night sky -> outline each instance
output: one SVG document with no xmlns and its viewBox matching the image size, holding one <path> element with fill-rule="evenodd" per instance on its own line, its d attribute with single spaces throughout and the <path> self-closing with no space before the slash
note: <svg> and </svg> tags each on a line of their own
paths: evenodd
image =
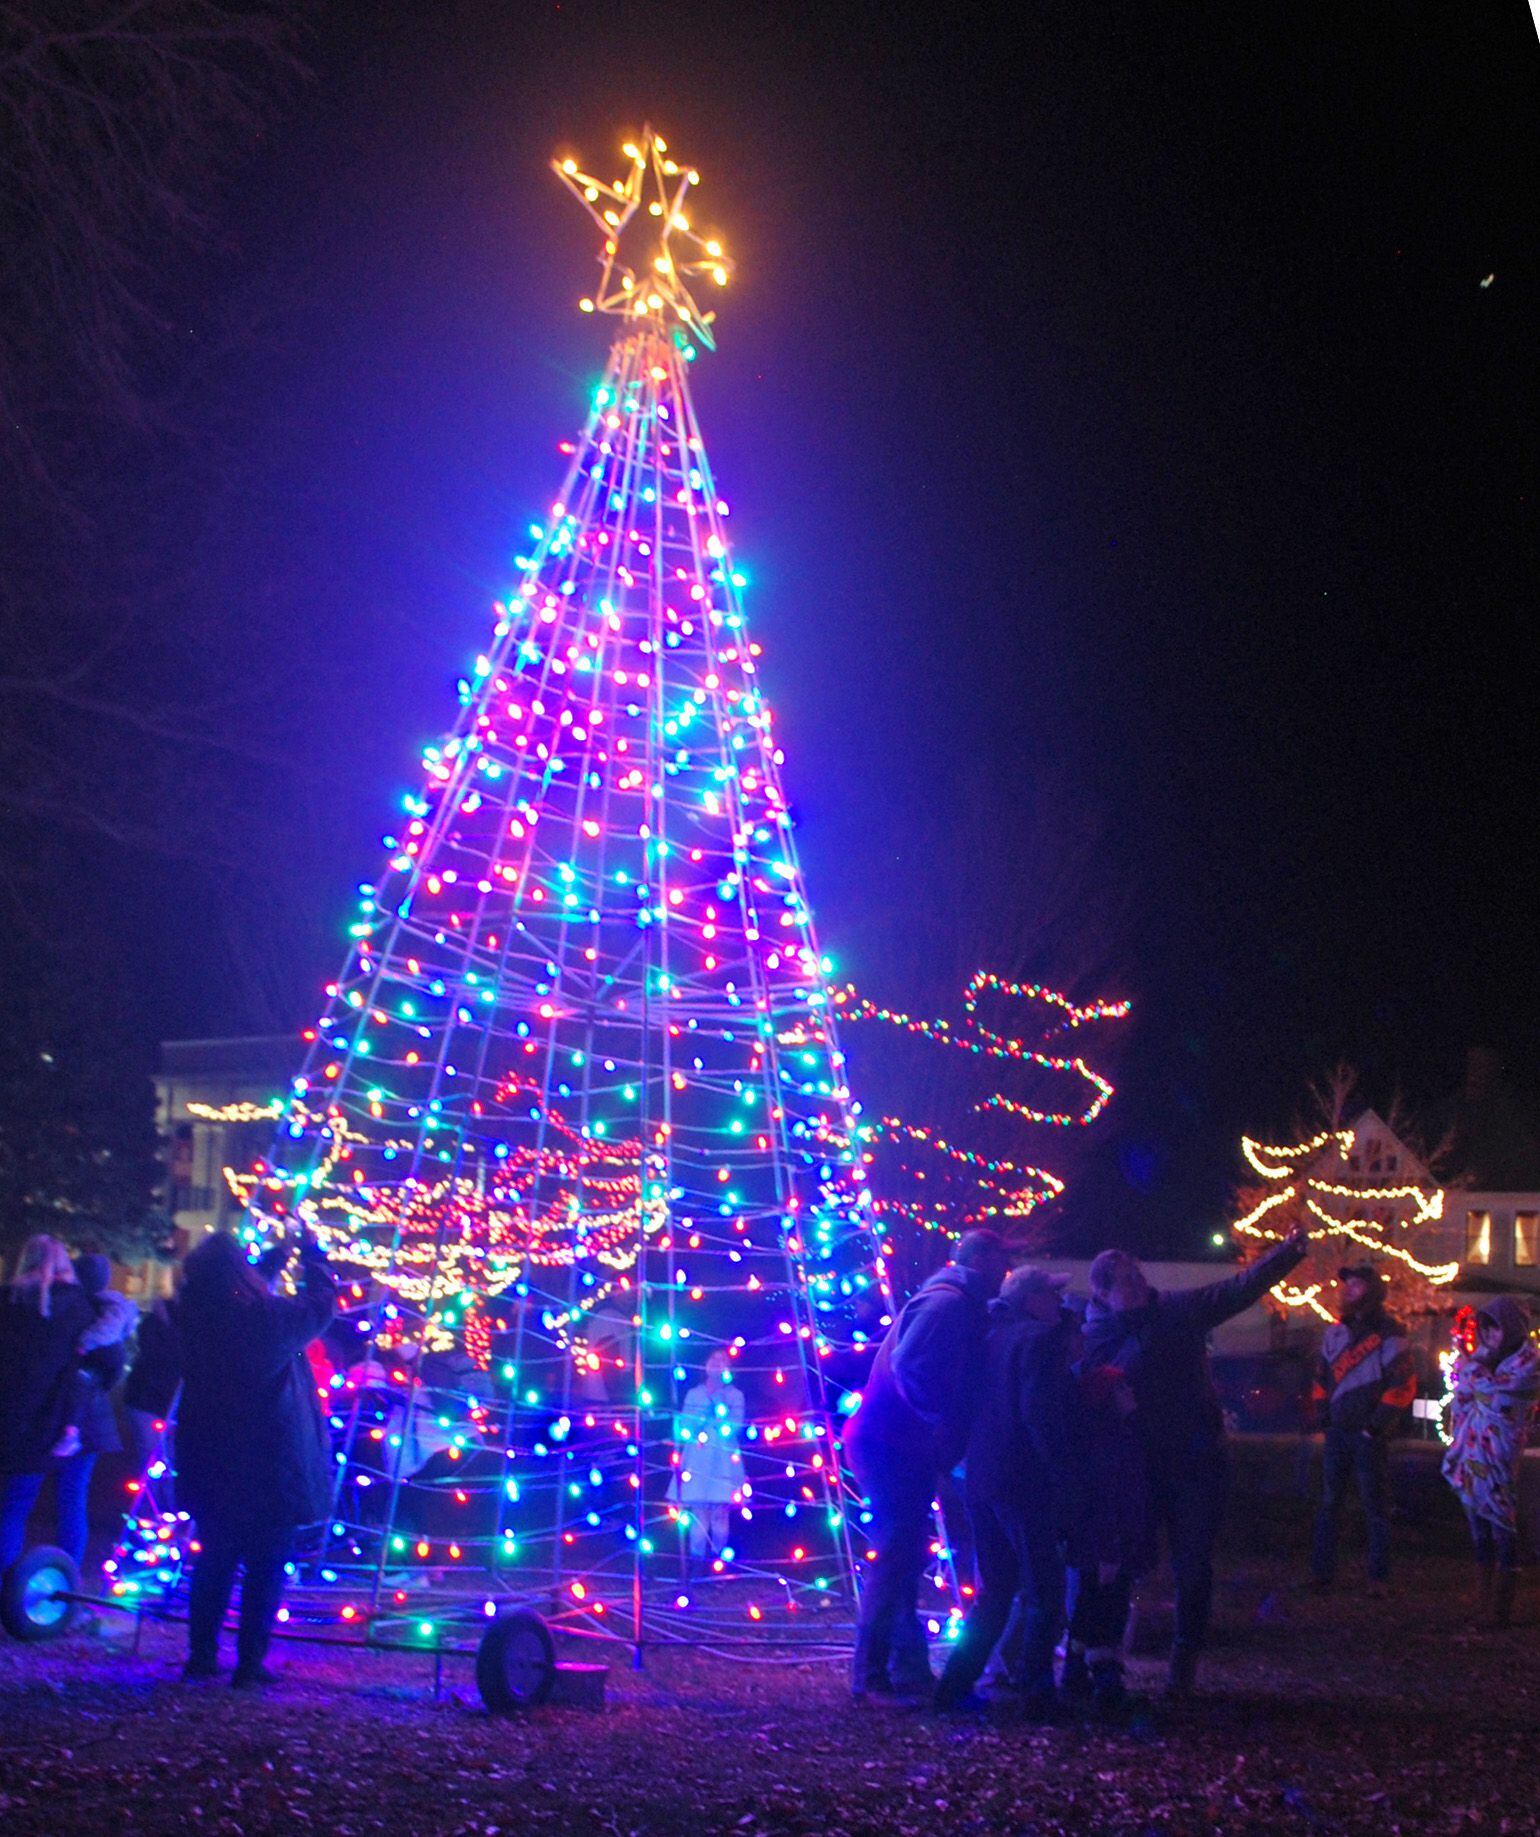
<svg viewBox="0 0 1540 1837">
<path fill-rule="evenodd" d="M 101 868 L 125 965 L 161 1038 L 268 1029 L 231 961 L 285 939 L 277 1002 L 291 1025 L 341 956 L 342 927 L 419 752 L 451 719 L 454 678 L 481 643 L 529 521 L 545 512 L 604 354 L 607 327 L 573 310 L 593 277 L 591 235 L 545 163 L 570 150 L 607 173 L 623 137 L 649 118 L 704 175 L 696 214 L 738 261 L 696 397 L 735 528 L 823 945 L 868 995 L 901 1008 L 946 1012 L 975 964 L 1135 1000 L 1126 1041 L 1104 1055 L 1120 1092 L 1081 1166 L 1062 1241 L 1191 1250 L 1221 1221 L 1239 1134 L 1287 1128 L 1308 1080 L 1343 1056 L 1363 1067 L 1370 1096 L 1434 1097 L 1458 1080 L 1468 1044 L 1497 1043 L 1521 1084 L 1540 1074 L 1540 979 L 1536 951 L 1536 199 L 1540 49 L 1523 3 L 1400 8 L 1020 7 L 1007 32 L 980 10 L 481 2 L 320 7 L 305 53 L 312 72 L 223 197 L 220 256 L 182 305 L 193 328 L 214 290 L 271 302 L 260 337 L 223 372 L 220 474 L 204 493 L 155 507 L 198 602 L 193 667 L 256 685 L 284 756 L 263 796 L 276 838 L 263 898 L 186 866 L 137 860 Z M 153 476 L 99 506 L 105 523 L 132 520 Z"/>
</svg>

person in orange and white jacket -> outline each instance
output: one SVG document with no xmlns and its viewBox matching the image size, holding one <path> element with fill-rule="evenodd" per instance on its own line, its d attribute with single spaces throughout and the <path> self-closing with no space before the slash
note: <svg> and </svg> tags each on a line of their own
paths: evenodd
<svg viewBox="0 0 1540 1837">
<path fill-rule="evenodd" d="M 1314 1528 L 1312 1570 L 1316 1587 L 1329 1588 L 1335 1574 L 1340 1523 L 1350 1476 L 1355 1477 L 1368 1528 L 1368 1573 L 1372 1589 L 1379 1593 L 1388 1584 L 1390 1563 L 1389 1486 L 1389 1443 L 1406 1419 L 1417 1390 L 1417 1370 L 1407 1333 L 1384 1309 L 1384 1280 L 1372 1265 L 1365 1263 L 1341 1268 L 1342 1304 L 1340 1320 L 1326 1329 L 1316 1370 L 1314 1397 L 1324 1419 L 1323 1490 Z"/>
</svg>

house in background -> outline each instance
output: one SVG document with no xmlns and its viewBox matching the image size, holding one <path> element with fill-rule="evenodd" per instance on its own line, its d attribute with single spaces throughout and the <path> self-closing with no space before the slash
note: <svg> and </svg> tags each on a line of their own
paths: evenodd
<svg viewBox="0 0 1540 1837">
<path fill-rule="evenodd" d="M 1450 1256 L 1462 1263 L 1457 1285 L 1461 1298 L 1478 1305 L 1482 1296 L 1503 1291 L 1540 1301 L 1540 1116 L 1505 1080 L 1499 1055 L 1489 1048 L 1474 1048 L 1468 1053 L 1465 1079 L 1458 1090 L 1428 1112 L 1422 1123 L 1428 1138 L 1447 1144 L 1445 1227 Z"/>
<path fill-rule="evenodd" d="M 1374 1251 L 1375 1241 L 1404 1250 L 1425 1267 L 1447 1266 L 1460 1261 L 1447 1219 L 1447 1192 L 1443 1217 L 1428 1220 L 1422 1214 L 1440 1192 L 1441 1181 L 1428 1164 L 1375 1109 L 1367 1108 L 1351 1119 L 1352 1141 L 1345 1157 L 1334 1140 L 1300 1171 L 1324 1183 L 1323 1206 L 1329 1216 L 1346 1219 L 1363 1229 L 1361 1240 L 1343 1244 L 1341 1262 L 1377 1261 L 1388 1279 L 1390 1311 L 1398 1314 L 1397 1289 L 1406 1270 L 1395 1258 Z M 1420 1278 L 1414 1278 L 1412 1288 L 1419 1298 L 1427 1292 Z M 1335 1299 L 1323 1297 L 1328 1306 L 1336 1307 Z"/>
<path fill-rule="evenodd" d="M 1390 1242 L 1408 1208 L 1378 1197 L 1372 1189 L 1416 1185 L 1444 1188 L 1442 1218 L 1417 1223 L 1407 1245 L 1425 1265 L 1458 1264 L 1458 1275 L 1439 1293 L 1447 1298 L 1449 1315 L 1494 1293 L 1507 1292 L 1540 1303 L 1540 1135 L 1522 1102 L 1502 1083 L 1495 1053 L 1472 1051 L 1461 1091 L 1418 1115 L 1416 1134 L 1429 1148 L 1432 1167 L 1372 1108 L 1353 1118 L 1354 1140 L 1344 1168 L 1332 1148 L 1306 1170 L 1350 1188 L 1361 1183 L 1366 1190 L 1361 1203 L 1345 1196 L 1337 1202 L 1349 1217 L 1362 1218 Z"/>
<path fill-rule="evenodd" d="M 167 1201 L 178 1259 L 212 1230 L 234 1223 L 241 1210 L 222 1172 L 227 1167 L 243 1168 L 269 1153 L 278 1105 L 287 1093 L 302 1050 L 293 1035 L 241 1038 L 165 1042 L 161 1048 L 161 1070 L 156 1080 L 158 1122 L 167 1170 Z"/>
</svg>

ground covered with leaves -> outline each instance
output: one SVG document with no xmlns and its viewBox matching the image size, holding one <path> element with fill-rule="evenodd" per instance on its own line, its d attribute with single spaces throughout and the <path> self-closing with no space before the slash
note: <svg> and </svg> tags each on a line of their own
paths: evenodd
<svg viewBox="0 0 1540 1837">
<path fill-rule="evenodd" d="M 1540 1656 L 1535 1607 L 1522 1594 L 1518 1625 L 1499 1634 L 1470 1627 L 1468 1570 L 1450 1557 L 1421 1557 L 1402 1566 L 1391 1599 L 1373 1599 L 1354 1581 L 1323 1597 L 1303 1591 L 1292 1560 L 1230 1561 L 1221 1588 L 1219 1630 L 1199 1701 L 1115 1727 L 1029 1728 L 1003 1714 L 971 1720 L 849 1702 L 836 1666 L 770 1667 L 669 1650 L 635 1673 L 617 1651 L 604 1711 L 550 1708 L 505 1721 L 480 1710 L 468 1664 L 449 1665 L 437 1701 L 426 1660 L 283 1649 L 281 1682 L 262 1696 L 180 1683 L 181 1631 L 150 1627 L 134 1656 L 126 1621 L 45 1646 L 0 1645 L 0 1826 L 12 1837 L 106 1830 L 239 1837 L 258 1832 L 549 1834 L 710 1833 L 885 1837 L 906 1833 L 1070 1833 L 1117 1837 L 1178 1833 L 1393 1837 L 1400 1833 L 1532 1833 L 1540 1828 L 1540 1783 L 1528 1758 L 1540 1717 Z M 1158 1646 L 1169 1611 L 1156 1584 L 1140 1624 L 1139 1645 Z M 1134 1681 L 1152 1690 L 1161 1679 L 1157 1660 L 1135 1656 Z"/>
</svg>

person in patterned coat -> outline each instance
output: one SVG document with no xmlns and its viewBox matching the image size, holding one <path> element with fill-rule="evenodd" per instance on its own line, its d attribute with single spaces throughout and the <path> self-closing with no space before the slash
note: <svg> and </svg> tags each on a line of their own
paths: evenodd
<svg viewBox="0 0 1540 1837">
<path fill-rule="evenodd" d="M 1529 1425 L 1540 1396 L 1540 1352 L 1531 1340 L 1528 1314 L 1517 1299 L 1503 1295 L 1488 1303 L 1477 1316 L 1477 1349 L 1459 1355 L 1452 1370 L 1451 1441 L 1442 1469 L 1460 1500 L 1470 1526 L 1480 1578 L 1479 1606 L 1488 1624 L 1500 1627 L 1510 1624 L 1518 1572 L 1518 1476 Z"/>
</svg>

